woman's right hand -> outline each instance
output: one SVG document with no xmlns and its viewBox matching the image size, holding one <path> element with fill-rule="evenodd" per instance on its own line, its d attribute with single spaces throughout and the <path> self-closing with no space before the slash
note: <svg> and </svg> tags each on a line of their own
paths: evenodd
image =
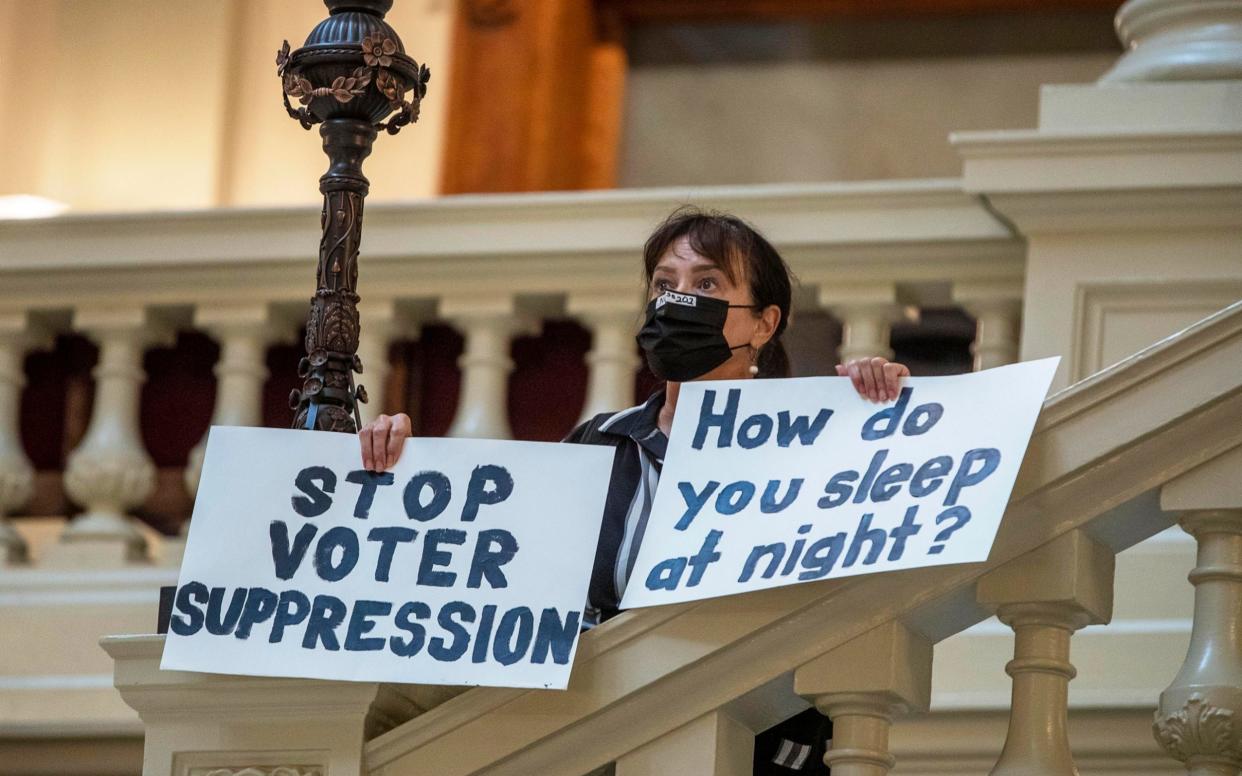
<svg viewBox="0 0 1242 776">
<path fill-rule="evenodd" d="M 403 412 L 392 416 L 382 414 L 362 427 L 359 433 L 363 466 L 366 470 L 378 472 L 387 470 L 397 463 L 405 440 L 412 435 L 412 423 L 410 417 Z"/>
</svg>

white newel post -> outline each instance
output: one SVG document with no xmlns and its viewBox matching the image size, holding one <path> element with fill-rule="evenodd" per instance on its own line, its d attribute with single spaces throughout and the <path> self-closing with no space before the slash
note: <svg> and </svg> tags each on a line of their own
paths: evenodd
<svg viewBox="0 0 1242 776">
<path fill-rule="evenodd" d="M 1237 300 L 1242 262 L 1242 224 L 1236 199 L 1242 177 L 1242 5 L 1237 0 L 1129 0 L 1116 14 L 1116 27 L 1126 52 L 1095 84 L 1046 84 L 1041 88 L 1036 128 L 956 132 L 949 139 L 963 157 L 962 189 L 981 198 L 1027 243 L 1021 342 L 1022 359 L 1063 356 L 1053 383 L 1054 392 L 1093 374 Z"/>
<path fill-rule="evenodd" d="M 639 365 L 635 342 L 638 302 L 623 296 L 613 295 L 570 295 L 566 311 L 588 328 L 592 335 L 591 349 L 586 358 L 589 370 L 587 394 L 580 420 L 585 421 L 600 413 L 613 412 L 633 405 L 636 369 Z"/>
<path fill-rule="evenodd" d="M 528 328 L 528 324 L 518 318 L 513 298 L 469 299 L 444 298 L 441 303 L 440 314 L 464 334 L 465 349 L 459 361 L 462 372 L 462 385 L 457 411 L 448 433 L 451 437 L 510 439 L 512 435 L 507 413 L 508 377 L 513 368 L 510 352 L 511 339 L 520 330 Z"/>
<path fill-rule="evenodd" d="M 144 447 L 139 426 L 140 387 L 144 379 L 142 360 L 146 347 L 170 339 L 170 332 L 156 324 L 142 308 L 87 309 L 76 311 L 73 324 L 99 345 L 99 360 L 93 372 L 95 388 L 91 420 L 83 440 L 68 458 L 64 479 L 66 493 L 86 511 L 70 521 L 57 545 L 48 551 L 47 564 L 95 567 L 145 560 L 146 542 L 126 512 L 142 504 L 155 487 L 155 466 Z"/>
<path fill-rule="evenodd" d="M 211 425 L 256 426 L 262 422 L 262 392 L 267 375 L 266 356 L 268 346 L 280 337 L 286 327 L 276 322 L 267 304 L 200 307 L 195 310 L 194 325 L 216 339 L 220 347 L 220 356 L 214 368 L 217 387 Z M 191 451 L 185 472 L 185 483 L 191 497 L 197 493 L 208 432 Z"/>
<path fill-rule="evenodd" d="M 1127 52 L 1100 81 L 1104 83 L 1144 81 L 1200 81 L 1242 79 L 1242 4 L 1235 2 L 1205 2 L 1201 0 L 1130 0 L 1121 7 L 1116 16 L 1116 30 Z"/>
<path fill-rule="evenodd" d="M 898 621 L 891 621 L 864 634 L 796 669 L 794 675 L 794 691 L 815 704 L 816 708 L 833 721 L 832 745 L 823 757 L 835 776 L 885 776 L 896 763 L 889 750 L 889 733 L 892 721 L 897 715 L 929 709 L 933 646 L 924 636 L 910 630 Z"/>
<path fill-rule="evenodd" d="M 159 669 L 164 636 L 109 636 L 100 642 L 114 661 L 114 683 L 124 702 L 141 715 L 144 731 L 143 776 L 361 776 L 368 772 L 363 749 L 368 741 L 460 692 L 460 688 L 205 674 Z"/>
<path fill-rule="evenodd" d="M 1005 667 L 1013 681 L 1009 728 L 1000 758 L 990 773 L 994 776 L 1078 776 L 1068 742 L 1068 683 L 1077 674 L 1070 660 L 1070 639 L 1073 632 L 1088 624 L 1107 622 L 1111 616 L 1113 586 L 1114 554 L 1078 531 L 1067 534 L 997 570 L 982 577 L 976 590 L 980 603 L 995 608 L 999 619 L 1015 631 L 1014 658 Z"/>
<path fill-rule="evenodd" d="M 1016 362 L 1018 358 L 1020 337 L 1020 320 L 1022 301 L 1021 283 L 957 283 L 953 290 L 953 299 L 967 311 L 976 321 L 976 335 L 970 349 L 974 358 L 973 369 L 979 371 Z"/>
<path fill-rule="evenodd" d="M 49 338 L 34 331 L 24 313 L 0 314 L 0 565 L 8 563 L 21 563 L 27 560 L 27 548 L 23 539 L 8 521 L 7 516 L 14 513 L 25 505 L 33 494 L 34 470 L 24 450 L 20 435 L 20 395 L 24 380 L 24 356 L 30 350 L 47 344 Z"/>
<path fill-rule="evenodd" d="M 1194 617 L 1189 647 L 1181 670 L 1162 694 L 1152 727 L 1157 741 L 1174 758 L 1183 763 L 1191 776 L 1237 776 L 1242 770 L 1242 484 L 1238 475 L 1242 470 L 1242 450 L 1236 449 L 1165 485 L 1160 496 L 1163 509 L 1180 512 L 1179 523 L 1198 543 L 1197 562 L 1188 579 L 1194 587 Z"/>
<path fill-rule="evenodd" d="M 358 352 L 365 372 L 355 377 L 356 381 L 365 386 L 368 401 L 359 405 L 359 413 L 363 424 L 368 423 L 383 412 L 386 398 L 387 381 L 392 369 L 389 359 L 390 345 L 400 339 L 417 339 L 421 322 L 402 314 L 395 300 L 365 300 L 358 305 L 361 325 Z"/>
<path fill-rule="evenodd" d="M 878 356 L 892 359 L 893 353 L 890 344 L 890 325 L 901 318 L 902 310 L 896 301 L 896 289 L 892 285 L 884 284 L 857 286 L 833 283 L 820 285 L 819 302 L 821 307 L 828 310 L 842 324 L 842 340 L 838 355 L 838 362 L 844 363 L 857 358 Z"/>
</svg>

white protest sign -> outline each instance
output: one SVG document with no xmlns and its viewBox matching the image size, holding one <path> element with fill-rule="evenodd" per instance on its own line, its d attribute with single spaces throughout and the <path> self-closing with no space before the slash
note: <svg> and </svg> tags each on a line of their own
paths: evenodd
<svg viewBox="0 0 1242 776">
<path fill-rule="evenodd" d="M 828 578 L 937 565 L 982 561 L 987 558 L 1034 424 L 1059 359 L 1053 358 L 952 377 L 906 378 L 899 399 L 880 406 L 861 399 L 847 378 L 810 378 L 682 383 L 661 479 L 634 569 L 620 606 L 629 608 L 693 600 Z"/>
<path fill-rule="evenodd" d="M 216 427 L 211 430 L 161 667 L 202 672 L 414 683 L 565 688 L 568 682 L 597 542 L 613 456 L 612 448 L 525 442 L 443 439 L 409 439 L 394 470 L 378 474 L 362 470 L 358 439 L 352 435 L 272 429 Z"/>
</svg>

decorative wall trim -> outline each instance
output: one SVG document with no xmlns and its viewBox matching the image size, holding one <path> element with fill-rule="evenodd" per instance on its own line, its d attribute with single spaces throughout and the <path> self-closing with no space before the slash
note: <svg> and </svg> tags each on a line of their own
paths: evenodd
<svg viewBox="0 0 1242 776">
<path fill-rule="evenodd" d="M 1086 284 L 1079 286 L 1075 303 L 1075 329 L 1078 341 L 1073 349 L 1072 381 L 1080 380 L 1110 365 L 1113 361 L 1105 356 L 1110 328 L 1110 317 L 1122 313 L 1182 313 L 1189 323 L 1199 320 L 1242 298 L 1242 279 L 1222 278 L 1215 280 L 1180 280 L 1153 278 L 1142 280 L 1128 280 Z"/>
<path fill-rule="evenodd" d="M 187 776 L 324 776 L 324 769 L 318 766 L 296 765 L 288 765 L 284 766 L 249 766 L 238 768 L 231 767 L 223 768 L 192 768 L 187 771 Z"/>
<path fill-rule="evenodd" d="M 1196 693 L 1191 695 L 1179 711 L 1164 717 L 1156 714 L 1152 724 L 1153 733 L 1160 744 L 1174 757 L 1184 762 L 1193 757 L 1202 756 L 1242 761 L 1242 738 L 1236 733 L 1234 711 L 1216 706 L 1200 694 Z"/>
<path fill-rule="evenodd" d="M 172 776 L 328 776 L 329 752 L 323 751 L 289 750 L 290 751 L 186 752 L 174 754 L 171 772 Z"/>
</svg>

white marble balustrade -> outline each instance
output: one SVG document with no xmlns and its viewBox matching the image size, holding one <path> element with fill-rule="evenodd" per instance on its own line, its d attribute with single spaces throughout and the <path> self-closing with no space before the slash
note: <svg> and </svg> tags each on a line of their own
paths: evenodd
<svg viewBox="0 0 1242 776">
<path fill-rule="evenodd" d="M 0 419 L 0 451 L 20 451 L 17 405 L 22 357 L 53 334 L 79 332 L 101 348 L 89 428 L 65 477 L 66 491 L 88 511 L 61 529 L 49 518 L 30 519 L 21 508 L 31 481 L 24 454 L 0 456 L 0 488 L 5 494 L 4 557 L 20 558 L 22 538 L 29 540 L 34 563 L 0 564 L 0 618 L 28 617 L 36 600 L 50 615 L 19 630 L 32 636 L 73 623 L 80 651 L 42 653 L 14 636 L 24 659 L 0 673 L 0 706 L 13 712 L 0 729 L 44 730 L 72 685 L 72 717 L 85 729 L 133 730 L 128 712 L 107 683 L 95 640 L 119 626 L 132 632 L 151 628 L 157 587 L 172 582 L 181 543 L 176 536 L 144 548 L 149 533 L 131 517 L 152 488 L 154 474 L 138 422 L 143 356 L 178 330 L 202 331 L 220 347 L 213 423 L 256 423 L 268 347 L 292 335 L 307 308 L 318 214 L 308 210 L 68 217 L 46 222 L 8 224 L 0 234 L 0 312 L 0 362 Z M 454 433 L 507 436 L 507 390 L 513 338 L 537 332 L 540 319 L 574 320 L 592 334 L 583 415 L 631 405 L 638 358 L 632 338 L 641 317 L 642 295 L 638 250 L 651 228 L 684 199 L 681 192 L 624 192 L 456 198 L 419 204 L 369 207 L 363 249 L 360 352 L 371 402 L 361 408 L 365 419 L 394 403 L 384 395 L 390 346 L 419 339 L 423 325 L 448 323 L 467 340 Z M 830 312 L 831 288 L 846 288 L 859 277 L 887 289 L 903 311 L 928 284 L 942 289 L 928 304 L 952 304 L 945 290 L 967 283 L 1006 282 L 1021 288 L 1022 244 L 974 197 L 962 194 L 954 180 L 910 183 L 738 188 L 695 193 L 700 203 L 744 214 L 773 239 L 801 279 L 797 310 Z M 722 742 L 736 741 L 744 723 L 727 714 L 700 723 L 719 731 Z M 184 475 L 193 491 L 200 453 L 193 453 Z"/>
<path fill-rule="evenodd" d="M 1007 734 L 997 728 L 992 774 L 1076 774 L 1068 709 L 1073 633 L 1112 617 L 1115 554 L 1180 520 L 1199 542 L 1193 636 L 1185 667 L 1162 697 L 1155 723 L 1156 739 L 1195 776 L 1237 774 L 1239 761 L 1235 726 L 1242 684 L 1237 638 L 1240 546 L 1236 422 L 1242 415 L 1242 377 L 1232 365 L 1242 356 L 1242 302 L 1171 339 L 1048 400 L 990 559 L 983 563 L 868 576 L 631 612 L 583 636 L 568 694 L 482 687 L 457 696 L 449 688 L 417 688 L 428 695 L 392 705 L 396 688 L 368 687 L 338 712 L 342 721 L 382 715 L 383 725 L 363 741 L 324 739 L 323 750 L 307 754 L 302 736 L 276 724 L 262 744 L 273 764 L 336 768 L 351 774 L 544 774 L 560 776 L 678 772 L 739 776 L 750 773 L 754 734 L 810 705 L 833 720 L 833 735 L 823 759 L 843 776 L 885 776 L 901 759 L 892 737 L 898 723 L 930 707 L 934 645 L 995 613 L 1012 631 L 1012 700 Z M 284 685 L 155 671 L 162 644 L 158 637 L 106 639 L 122 694 L 147 720 L 151 774 L 170 774 L 189 751 L 205 767 L 234 763 L 257 739 L 234 730 L 266 730 L 261 719 L 297 715 L 335 690 L 326 683 L 282 680 Z M 1116 759 L 1090 750 L 1094 772 L 1177 773 L 1174 762 L 1163 765 L 1131 738 Z M 201 696 L 215 704 L 196 716 L 212 728 L 211 747 L 199 749 L 203 734 L 186 726 L 184 702 Z M 261 687 L 288 700 L 286 705 L 238 703 Z M 958 752 L 953 773 L 982 773 L 989 768 Z M 213 721 L 221 702 L 236 710 L 225 725 Z M 1185 439 L 1195 439 L 1195 455 L 1186 455 Z M 1118 415 L 1134 421 L 1119 429 Z"/>
<path fill-rule="evenodd" d="M 142 445 L 137 412 L 143 352 L 171 336 L 168 319 L 205 332 L 220 345 L 213 424 L 258 424 L 267 346 L 291 334 L 304 303 L 307 268 L 286 258 L 306 236 L 297 212 L 265 212 L 247 214 L 109 218 L 109 231 L 95 236 L 96 216 L 14 227 L 1 238 L 0 282 L 0 310 L 13 305 L 15 317 L 67 310 L 75 328 L 101 348 L 89 432 L 66 466 L 65 491 L 87 510 L 68 525 L 57 563 L 129 562 L 146 559 L 142 537 L 127 516 L 154 488 L 154 470 Z M 395 208 L 379 207 L 369 214 L 362 290 L 360 351 L 371 401 L 360 409 L 365 420 L 383 409 L 392 343 L 417 339 L 422 323 L 444 321 L 465 338 L 461 392 L 449 435 L 508 438 L 507 392 L 512 338 L 538 332 L 538 317 L 569 317 L 588 329 L 592 339 L 582 417 L 631 405 L 638 359 L 633 341 L 642 303 L 635 254 L 646 233 L 678 200 L 663 192 L 620 192 L 604 195 L 467 198 Z M 708 192 L 702 203 L 731 208 L 751 218 L 782 249 L 804 285 L 796 308 L 825 310 L 841 321 L 844 337 L 837 359 L 891 354 L 888 325 L 916 309 L 921 289 L 930 285 L 963 291 L 931 300 L 943 304 L 959 297 L 978 317 L 977 364 L 990 367 L 1016 358 L 1022 247 L 978 201 L 959 192 L 952 180 Z M 29 478 L 15 437 L 0 419 L 7 511 L 14 511 Z M 192 450 L 184 479 L 191 494 L 196 490 L 205 438 Z M 17 367 L 0 395 L 9 415 L 15 412 Z M 4 358 L 19 358 L 21 339 L 9 334 Z M 264 239 L 232 240 L 239 227 Z M 89 261 L 77 251 L 84 239 L 92 241 Z M 15 558 L 19 540 L 5 532 Z M 522 226 L 532 221 L 548 227 L 535 232 Z"/>
</svg>

